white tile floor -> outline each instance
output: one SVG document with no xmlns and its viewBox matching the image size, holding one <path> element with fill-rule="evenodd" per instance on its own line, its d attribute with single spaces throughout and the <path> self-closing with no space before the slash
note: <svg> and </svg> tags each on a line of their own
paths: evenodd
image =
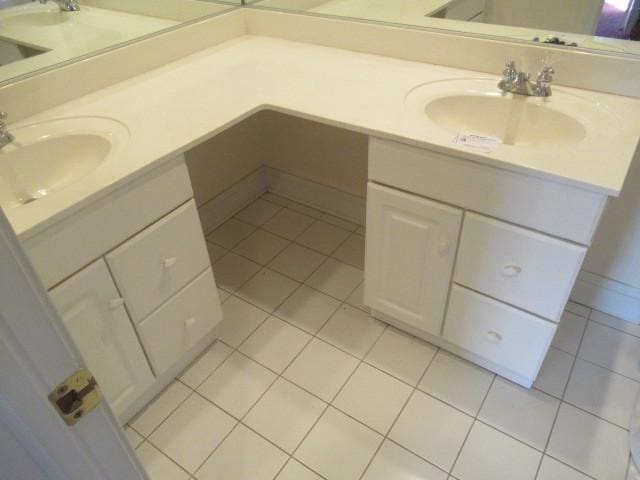
<svg viewBox="0 0 640 480">
<path fill-rule="evenodd" d="M 126 432 L 154 480 L 420 480 L 626 480 L 640 479 L 628 456 L 626 425 L 640 388 L 640 327 L 575 304 L 570 304 L 533 390 L 526 390 L 431 345 L 371 318 L 362 303 L 364 228 L 269 193 L 207 236 L 225 314 L 219 339 L 128 425 Z"/>
</svg>

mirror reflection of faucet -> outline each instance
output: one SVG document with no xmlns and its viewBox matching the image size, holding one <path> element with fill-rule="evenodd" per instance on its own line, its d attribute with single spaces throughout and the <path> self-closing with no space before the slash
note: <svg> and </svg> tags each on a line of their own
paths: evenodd
<svg viewBox="0 0 640 480">
<path fill-rule="evenodd" d="M 535 82 L 530 81 L 530 73 L 520 72 L 517 70 L 515 61 L 511 60 L 506 63 L 502 80 L 498 83 L 498 88 L 505 93 L 511 93 L 528 96 L 543 97 L 550 97 L 552 94 L 551 86 L 555 70 L 550 66 L 545 67 L 537 74 Z"/>
<path fill-rule="evenodd" d="M 77 0 L 39 0 L 40 3 L 45 4 L 49 1 L 53 1 L 59 5 L 61 11 L 68 12 L 74 12 L 80 10 L 80 6 Z"/>
</svg>

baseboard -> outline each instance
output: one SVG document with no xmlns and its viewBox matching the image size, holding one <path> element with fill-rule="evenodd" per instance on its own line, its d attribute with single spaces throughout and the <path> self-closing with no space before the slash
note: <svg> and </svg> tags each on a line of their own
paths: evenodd
<svg viewBox="0 0 640 480">
<path fill-rule="evenodd" d="M 640 289 L 635 288 L 589 272 L 582 271 L 579 275 L 571 295 L 570 299 L 576 302 L 608 314 L 636 324 L 640 324 Z"/>
<path fill-rule="evenodd" d="M 261 167 L 249 175 L 233 185 L 222 193 L 198 208 L 203 230 L 207 233 L 215 228 L 267 191 L 267 187 L 264 169 Z"/>
<path fill-rule="evenodd" d="M 269 167 L 264 167 L 267 188 L 271 192 L 351 221 L 364 226 L 366 215 L 366 205 L 365 198 L 348 193 Z"/>
</svg>

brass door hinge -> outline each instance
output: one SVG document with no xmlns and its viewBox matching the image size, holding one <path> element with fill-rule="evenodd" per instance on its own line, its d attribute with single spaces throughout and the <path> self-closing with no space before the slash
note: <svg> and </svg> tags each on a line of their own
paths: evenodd
<svg viewBox="0 0 640 480">
<path fill-rule="evenodd" d="M 50 401 L 54 406 L 67 425 L 74 425 L 82 418 L 96 407 L 100 402 L 102 397 L 98 385 L 90 371 L 84 369 L 80 369 L 74 373 L 52 391 L 48 397 Z"/>
</svg>

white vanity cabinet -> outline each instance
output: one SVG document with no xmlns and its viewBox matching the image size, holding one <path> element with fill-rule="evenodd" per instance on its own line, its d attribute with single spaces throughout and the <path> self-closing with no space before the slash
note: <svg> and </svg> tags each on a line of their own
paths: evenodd
<svg viewBox="0 0 640 480">
<path fill-rule="evenodd" d="M 455 257 L 455 252 L 462 220 L 463 210 L 375 184 L 370 182 L 367 191 L 367 255 L 366 259 L 367 285 L 367 296 L 369 306 L 406 323 L 411 326 L 434 335 L 440 334 Z"/>
<path fill-rule="evenodd" d="M 544 180 L 372 137 L 370 141 L 365 282 L 364 298 L 373 315 L 434 343 L 527 387 L 532 386 L 552 340 L 594 232 L 607 200 L 606 196 L 575 187 Z"/>
<path fill-rule="evenodd" d="M 116 414 L 121 414 L 128 405 L 153 384 L 154 377 L 124 306 L 124 301 L 121 297 L 111 277 L 103 259 L 99 259 L 50 291 L 50 295 L 69 333 L 89 368 L 95 376 L 105 397 Z"/>
</svg>

